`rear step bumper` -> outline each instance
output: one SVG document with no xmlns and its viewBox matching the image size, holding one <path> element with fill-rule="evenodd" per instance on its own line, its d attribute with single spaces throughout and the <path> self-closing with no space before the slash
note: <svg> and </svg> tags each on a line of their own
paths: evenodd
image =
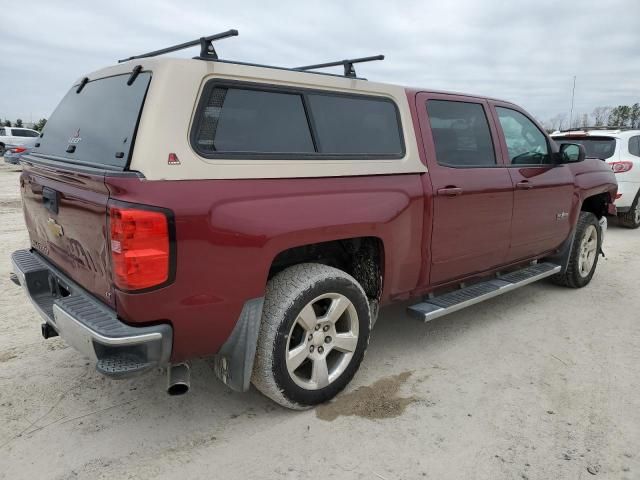
<svg viewBox="0 0 640 480">
<path fill-rule="evenodd" d="M 488 280 L 441 295 L 429 298 L 418 304 L 408 307 L 410 314 L 426 322 L 500 295 L 529 284 L 556 274 L 561 271 L 561 266 L 548 262 L 534 264 L 525 268 L 501 275 L 496 278 Z"/>
<path fill-rule="evenodd" d="M 172 326 L 165 324 L 141 327 L 132 327 L 120 321 L 114 311 L 94 298 L 38 254 L 27 250 L 19 250 L 12 254 L 13 273 L 12 280 L 22 286 L 42 318 L 62 336 L 68 344 L 95 361 L 97 370 L 108 377 L 121 378 L 138 374 L 157 366 L 168 366 L 172 345 Z"/>
</svg>

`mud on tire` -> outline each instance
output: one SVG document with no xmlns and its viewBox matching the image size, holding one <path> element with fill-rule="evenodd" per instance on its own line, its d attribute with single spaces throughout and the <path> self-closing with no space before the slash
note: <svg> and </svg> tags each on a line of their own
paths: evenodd
<svg viewBox="0 0 640 480">
<path fill-rule="evenodd" d="M 287 268 L 272 278 L 267 285 L 265 300 L 252 378 L 253 385 L 262 393 L 281 405 L 295 409 L 304 409 L 331 399 L 349 383 L 359 367 L 368 344 L 371 325 L 371 315 L 368 300 L 364 291 L 355 279 L 343 271 L 322 264 L 304 263 Z"/>
</svg>

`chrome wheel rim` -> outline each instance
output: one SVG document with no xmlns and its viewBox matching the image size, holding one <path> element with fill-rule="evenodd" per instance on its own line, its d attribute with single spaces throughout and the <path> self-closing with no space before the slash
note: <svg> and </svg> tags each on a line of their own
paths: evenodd
<svg viewBox="0 0 640 480">
<path fill-rule="evenodd" d="M 638 224 L 640 223 L 640 200 L 639 198 L 636 202 L 634 209 L 634 215 L 635 223 Z"/>
<path fill-rule="evenodd" d="M 326 387 L 339 378 L 349 365 L 357 347 L 359 330 L 359 323 L 356 308 L 346 296 L 338 293 L 328 293 L 317 297 L 306 305 L 299 313 L 289 332 L 286 344 L 286 366 L 291 379 L 300 387 L 306 390 L 318 390 Z"/>
<path fill-rule="evenodd" d="M 580 274 L 583 278 L 589 275 L 594 265 L 597 256 L 598 242 L 597 230 L 595 226 L 589 225 L 586 230 L 581 243 L 578 261 L 578 269 Z"/>
</svg>

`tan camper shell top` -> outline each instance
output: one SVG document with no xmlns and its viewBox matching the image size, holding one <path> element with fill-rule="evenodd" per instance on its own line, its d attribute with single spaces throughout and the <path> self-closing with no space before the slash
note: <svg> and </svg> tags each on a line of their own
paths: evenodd
<svg viewBox="0 0 640 480">
<path fill-rule="evenodd" d="M 176 58 L 150 58 L 134 60 L 99 70 L 88 75 L 89 81 L 111 76 L 130 73 L 139 64 L 144 72 L 151 72 L 152 77 L 139 124 L 134 149 L 129 168 L 140 172 L 149 180 L 270 178 L 321 177 L 416 173 L 427 171 L 419 157 L 413 124 L 406 93 L 403 87 L 358 79 L 247 65 Z M 400 158 L 355 159 L 351 158 L 259 158 L 205 158 L 196 152 L 190 143 L 190 133 L 196 118 L 196 110 L 205 85 L 211 79 L 249 84 L 314 90 L 381 97 L 392 101 L 397 108 L 405 152 Z M 170 154 L 175 154 L 180 163 L 167 161 Z"/>
</svg>

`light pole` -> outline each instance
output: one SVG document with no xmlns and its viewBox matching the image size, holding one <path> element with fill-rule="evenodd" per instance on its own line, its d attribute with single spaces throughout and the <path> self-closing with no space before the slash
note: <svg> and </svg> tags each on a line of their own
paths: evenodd
<svg viewBox="0 0 640 480">
<path fill-rule="evenodd" d="M 574 76 L 573 79 L 573 83 L 572 96 L 570 113 L 569 128 L 569 129 L 573 128 L 572 125 L 572 119 L 574 107 L 575 90 L 576 80 L 576 76 Z"/>
</svg>

